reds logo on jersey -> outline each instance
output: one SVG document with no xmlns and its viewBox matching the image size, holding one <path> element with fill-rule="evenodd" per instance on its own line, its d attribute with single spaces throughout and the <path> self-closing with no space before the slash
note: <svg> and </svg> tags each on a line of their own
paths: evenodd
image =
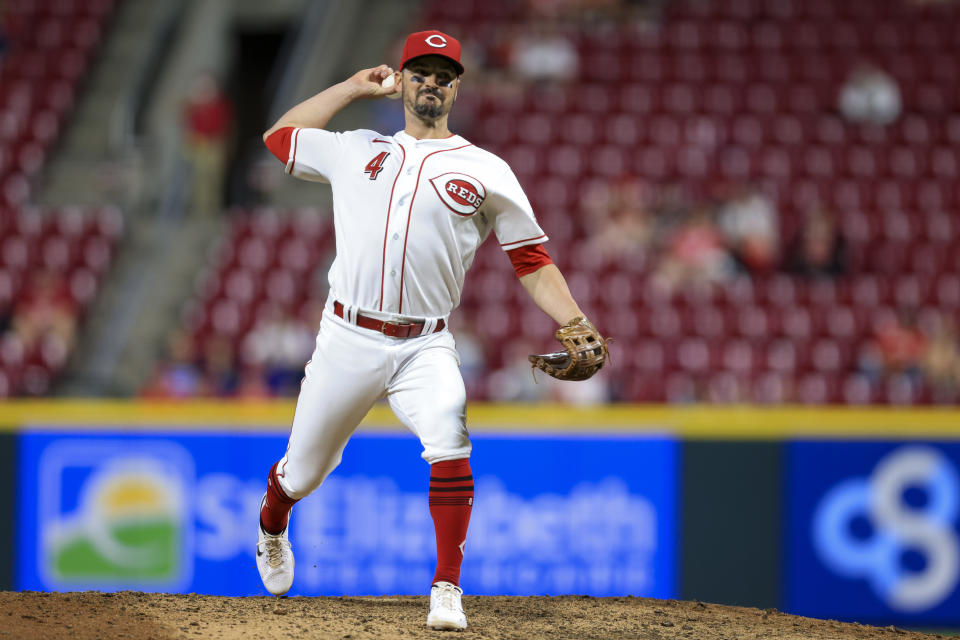
<svg viewBox="0 0 960 640">
<path fill-rule="evenodd" d="M 429 179 L 432 185 L 440 198 L 449 209 L 460 216 L 472 216 L 482 204 L 486 196 L 485 189 L 480 181 L 470 176 L 464 174 L 451 172 Z"/>
</svg>

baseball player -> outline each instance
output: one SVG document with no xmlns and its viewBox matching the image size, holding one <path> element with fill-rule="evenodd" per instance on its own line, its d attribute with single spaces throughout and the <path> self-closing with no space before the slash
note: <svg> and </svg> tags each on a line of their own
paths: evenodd
<svg viewBox="0 0 960 640">
<path fill-rule="evenodd" d="M 398 419 L 422 441 L 423 457 L 430 466 L 429 507 L 436 533 L 437 563 L 430 595 L 429 628 L 466 629 L 459 579 L 474 492 L 465 409 L 466 397 L 453 337 L 447 328 L 449 315 L 460 302 L 464 276 L 479 246 L 492 231 L 512 262 L 521 283 L 539 307 L 562 326 L 557 334 L 567 351 L 530 358 L 534 364 L 555 376 L 578 380 L 602 367 L 607 348 L 574 301 L 562 276 L 542 246 L 546 239 L 513 172 L 504 161 L 448 130 L 448 117 L 459 93 L 462 72 L 460 42 L 439 30 L 413 33 L 405 40 L 399 72 L 385 65 L 362 70 L 289 110 L 264 135 L 265 144 L 285 165 L 286 172 L 301 179 L 332 184 L 337 254 L 328 274 L 330 289 L 312 358 L 307 364 L 285 455 L 269 470 L 266 493 L 261 504 L 256 563 L 267 591 L 281 596 L 292 586 L 294 559 L 288 538 L 288 518 L 293 505 L 316 489 L 339 463 L 346 442 L 374 403 L 385 396 Z M 356 99 L 402 97 L 406 128 L 391 136 L 367 130 L 333 132 L 324 129 L 331 117 Z"/>
</svg>

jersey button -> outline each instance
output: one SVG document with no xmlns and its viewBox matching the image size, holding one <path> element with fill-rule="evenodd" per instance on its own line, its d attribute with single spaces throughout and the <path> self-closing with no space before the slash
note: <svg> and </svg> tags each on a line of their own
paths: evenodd
<svg viewBox="0 0 960 640">
<path fill-rule="evenodd" d="M 398 238 L 399 240 L 399 235 L 400 234 L 396 233 L 393 235 L 393 239 L 397 240 Z"/>
<path fill-rule="evenodd" d="M 391 271 L 391 276 L 395 276 L 396 274 L 396 270 L 394 269 L 392 270 Z"/>
</svg>

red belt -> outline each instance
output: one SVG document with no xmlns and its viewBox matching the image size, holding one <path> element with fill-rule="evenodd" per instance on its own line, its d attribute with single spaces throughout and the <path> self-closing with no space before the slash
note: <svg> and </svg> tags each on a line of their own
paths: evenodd
<svg viewBox="0 0 960 640">
<path fill-rule="evenodd" d="M 413 338 L 421 335 L 425 326 L 424 322 L 402 323 L 381 320 L 358 313 L 356 313 L 356 325 L 363 328 L 379 332 L 391 337 L 400 338 Z M 334 315 L 344 319 L 344 305 L 338 301 L 334 301 Z M 439 319 L 433 332 L 440 332 L 445 326 L 444 319 Z"/>
</svg>

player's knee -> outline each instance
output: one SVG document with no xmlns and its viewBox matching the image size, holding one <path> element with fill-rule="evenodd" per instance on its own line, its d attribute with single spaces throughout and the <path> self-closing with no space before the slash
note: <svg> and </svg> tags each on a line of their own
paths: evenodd
<svg viewBox="0 0 960 640">
<path fill-rule="evenodd" d="M 468 457 L 471 450 L 471 446 L 462 411 L 451 410 L 445 413 L 438 413 L 432 416 L 433 420 L 421 430 L 421 443 L 424 450 L 422 456 L 429 464 L 441 460 Z"/>
<path fill-rule="evenodd" d="M 466 433 L 465 420 L 465 403 L 454 400 L 439 400 L 431 408 L 421 414 L 422 432 L 426 434 L 436 434 L 437 437 L 446 436 L 452 437 L 460 432 Z"/>
</svg>

